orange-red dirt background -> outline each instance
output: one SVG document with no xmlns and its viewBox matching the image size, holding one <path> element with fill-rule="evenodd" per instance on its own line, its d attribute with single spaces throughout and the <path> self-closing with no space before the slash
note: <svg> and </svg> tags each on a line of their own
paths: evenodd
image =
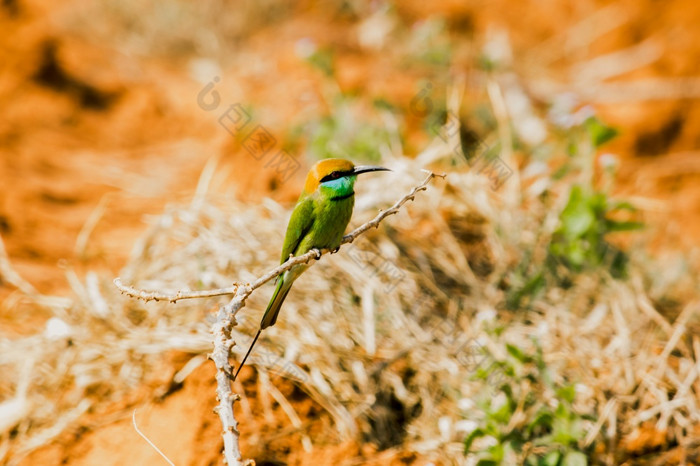
<svg viewBox="0 0 700 466">
<path fill-rule="evenodd" d="M 299 187 L 304 166 L 292 181 L 279 186 L 272 173 L 245 153 L 216 122 L 217 114 L 197 107 L 197 95 L 203 84 L 195 79 L 198 50 L 186 41 L 179 45 L 177 29 L 193 26 L 184 24 L 161 27 L 149 39 L 121 37 L 122 8 L 105 1 L 100 7 L 76 1 L 4 0 L 0 6 L 0 233 L 15 270 L 42 293 L 69 295 L 65 265 L 117 276 L 136 238 L 145 231 L 144 215 L 160 213 L 166 204 L 191 199 L 202 168 L 211 156 L 221 155 L 219 182 L 211 188 L 222 195 L 254 200 L 263 195 L 293 202 Z M 469 72 L 470 44 L 481 44 L 494 29 L 507 31 L 512 45 L 514 68 L 536 99 L 543 91 L 575 90 L 603 116 L 622 135 L 605 149 L 621 157 L 617 192 L 639 199 L 647 221 L 660 232 L 654 247 L 676 249 L 700 245 L 700 72 L 700 2 L 689 0 L 668 1 L 570 2 L 548 0 L 519 2 L 499 1 L 400 2 L 393 6 L 397 19 L 410 26 L 431 16 L 442 16 L 457 47 L 452 68 Z M 389 42 L 379 51 L 358 45 L 358 20 L 351 14 L 339 13 L 336 3 L 303 2 L 283 7 L 270 3 L 271 12 L 247 2 L 214 2 L 232 17 L 210 16 L 219 54 L 223 104 L 242 103 L 255 107 L 255 117 L 280 139 L 302 112 L 321 114 L 324 77 L 294 52 L 300 38 L 333 48 L 338 86 L 344 91 L 384 98 L 404 110 L 415 93 L 419 72 L 402 70 Z M 213 364 L 204 364 L 179 388 L 136 411 L 140 427 L 177 464 L 218 464 L 221 432 L 214 408 Z M 85 418 L 87 428 L 67 430 L 56 442 L 32 454 L 23 464 L 159 464 L 161 460 L 135 433 L 125 407 L 154 398 L 149 386 L 114 408 L 115 417 Z M 393 450 L 377 455 L 369 445 L 327 443 L 306 454 L 299 436 L 283 434 L 290 422 L 277 408 L 275 420 L 241 419 L 243 451 L 264 461 L 267 450 L 291 464 L 332 464 L 353 457 L 371 464 L 420 464 L 420 460 Z M 292 394 L 296 409 L 320 436 L 329 429 L 329 420 L 311 400 Z M 0 325 L 6 333 L 27 334 L 46 319 L 37 309 L 27 307 L 23 326 L 7 328 L 7 308 L 0 309 Z M 162 379 L 167 381 L 188 359 L 173 353 Z M 596 28 L 608 28 L 587 43 L 584 38 Z M 409 150 L 419 151 L 422 138 L 410 139 Z M 13 290 L 0 281 L 0 300 Z M 167 14 L 146 1 L 150 14 Z M 245 369 L 242 384 L 255 375 L 253 369 Z M 373 3 L 361 3 L 360 11 L 372 12 Z M 255 411 L 256 393 L 247 391 Z M 98 220 L 94 229 L 86 228 L 91 219 Z M 232 34 L 221 37 L 228 24 Z M 291 394 L 294 386 L 281 386 Z"/>
</svg>

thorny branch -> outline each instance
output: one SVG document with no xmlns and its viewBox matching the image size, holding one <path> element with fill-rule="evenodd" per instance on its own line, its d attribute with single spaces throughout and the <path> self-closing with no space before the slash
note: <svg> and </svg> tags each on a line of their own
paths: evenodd
<svg viewBox="0 0 700 466">
<path fill-rule="evenodd" d="M 230 376 L 232 369 L 229 360 L 230 352 L 235 343 L 231 337 L 231 330 L 236 324 L 235 315 L 245 304 L 245 300 L 256 289 L 298 264 L 307 263 L 313 259 L 318 259 L 325 254 L 335 252 L 327 249 L 313 249 L 304 254 L 296 257 L 290 256 L 289 260 L 269 271 L 252 282 L 243 284 L 235 283 L 231 287 L 200 291 L 179 291 L 173 295 L 152 291 L 140 290 L 122 283 L 119 277 L 115 278 L 114 283 L 123 294 L 146 301 L 154 300 L 175 302 L 182 299 L 202 298 L 234 294 L 232 300 L 219 309 L 216 322 L 212 328 L 214 343 L 214 349 L 210 357 L 214 362 L 217 369 L 217 398 L 218 404 L 215 410 L 219 416 L 223 426 L 224 453 L 225 461 L 229 466 L 241 466 L 252 464 L 249 460 L 242 460 L 238 441 L 239 437 L 238 424 L 233 415 L 233 404 L 239 397 L 231 391 Z M 439 175 L 424 169 L 428 174 L 426 178 L 387 210 L 382 211 L 371 220 L 357 228 L 342 238 L 341 245 L 352 242 L 371 228 L 377 228 L 382 220 L 398 211 L 406 202 L 414 200 L 416 193 L 426 190 L 429 182 L 436 177 L 445 178 L 444 174 Z"/>
<path fill-rule="evenodd" d="M 167 301 L 174 303 L 179 300 L 186 299 L 203 298 L 235 294 L 238 288 L 237 283 L 230 287 L 211 290 L 195 291 L 179 291 L 174 294 L 167 294 L 154 291 L 150 291 L 140 290 L 130 286 L 124 285 L 118 276 L 112 281 L 122 293 L 134 298 L 140 299 L 146 302 L 153 300 L 156 301 Z"/>
</svg>

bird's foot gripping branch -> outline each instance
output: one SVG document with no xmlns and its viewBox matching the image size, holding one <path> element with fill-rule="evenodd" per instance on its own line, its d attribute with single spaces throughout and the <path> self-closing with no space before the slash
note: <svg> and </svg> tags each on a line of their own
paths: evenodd
<svg viewBox="0 0 700 466">
<path fill-rule="evenodd" d="M 320 249 L 314 248 L 303 254 L 289 257 L 286 261 L 249 283 L 235 283 L 230 287 L 199 291 L 179 291 L 173 294 L 142 290 L 123 284 L 118 277 L 113 282 L 119 290 L 130 297 L 146 301 L 168 301 L 173 303 L 185 299 L 204 298 L 228 295 L 233 295 L 231 301 L 219 309 L 216 321 L 212 327 L 213 352 L 208 357 L 214 361 L 217 371 L 217 398 L 218 404 L 215 410 L 219 416 L 223 427 L 224 457 L 228 466 L 253 464 L 248 460 L 242 460 L 239 444 L 238 424 L 233 414 L 233 404 L 239 397 L 231 391 L 231 381 L 232 367 L 229 360 L 229 355 L 235 343 L 231 336 L 232 329 L 236 324 L 236 315 L 245 305 L 245 300 L 259 287 L 299 265 L 308 263 L 313 259 L 319 259 L 325 254 L 338 252 L 342 245 L 352 242 L 371 228 L 377 228 L 385 218 L 398 212 L 404 204 L 415 199 L 416 194 L 427 189 L 427 185 L 436 177 L 444 178 L 445 174 L 438 174 L 425 170 L 427 175 L 423 181 L 387 209 L 382 211 L 372 219 L 343 237 L 336 248 L 328 249 Z"/>
</svg>

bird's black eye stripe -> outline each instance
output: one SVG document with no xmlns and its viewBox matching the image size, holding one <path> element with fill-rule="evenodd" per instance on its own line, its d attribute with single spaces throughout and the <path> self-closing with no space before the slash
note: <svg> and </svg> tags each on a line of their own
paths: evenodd
<svg viewBox="0 0 700 466">
<path fill-rule="evenodd" d="M 334 171 L 329 174 L 323 177 L 320 181 L 322 183 L 340 178 L 346 176 L 353 174 L 353 172 L 351 171 Z"/>
</svg>

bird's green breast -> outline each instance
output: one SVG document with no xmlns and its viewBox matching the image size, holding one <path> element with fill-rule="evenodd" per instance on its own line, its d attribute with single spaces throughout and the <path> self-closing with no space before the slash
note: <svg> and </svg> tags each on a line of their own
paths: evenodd
<svg viewBox="0 0 700 466">
<path fill-rule="evenodd" d="M 354 193 L 348 196 L 337 195 L 332 198 L 321 199 L 315 206 L 316 220 L 314 227 L 314 247 L 333 249 L 339 246 L 351 217 L 354 205 Z"/>
<path fill-rule="evenodd" d="M 354 195 L 345 196 L 339 199 L 338 193 L 322 193 L 318 191 L 312 195 L 312 210 L 313 222 L 305 233 L 294 253 L 295 256 L 301 255 L 313 248 L 326 249 L 334 249 L 338 247 L 352 215 L 354 203 Z"/>
</svg>

